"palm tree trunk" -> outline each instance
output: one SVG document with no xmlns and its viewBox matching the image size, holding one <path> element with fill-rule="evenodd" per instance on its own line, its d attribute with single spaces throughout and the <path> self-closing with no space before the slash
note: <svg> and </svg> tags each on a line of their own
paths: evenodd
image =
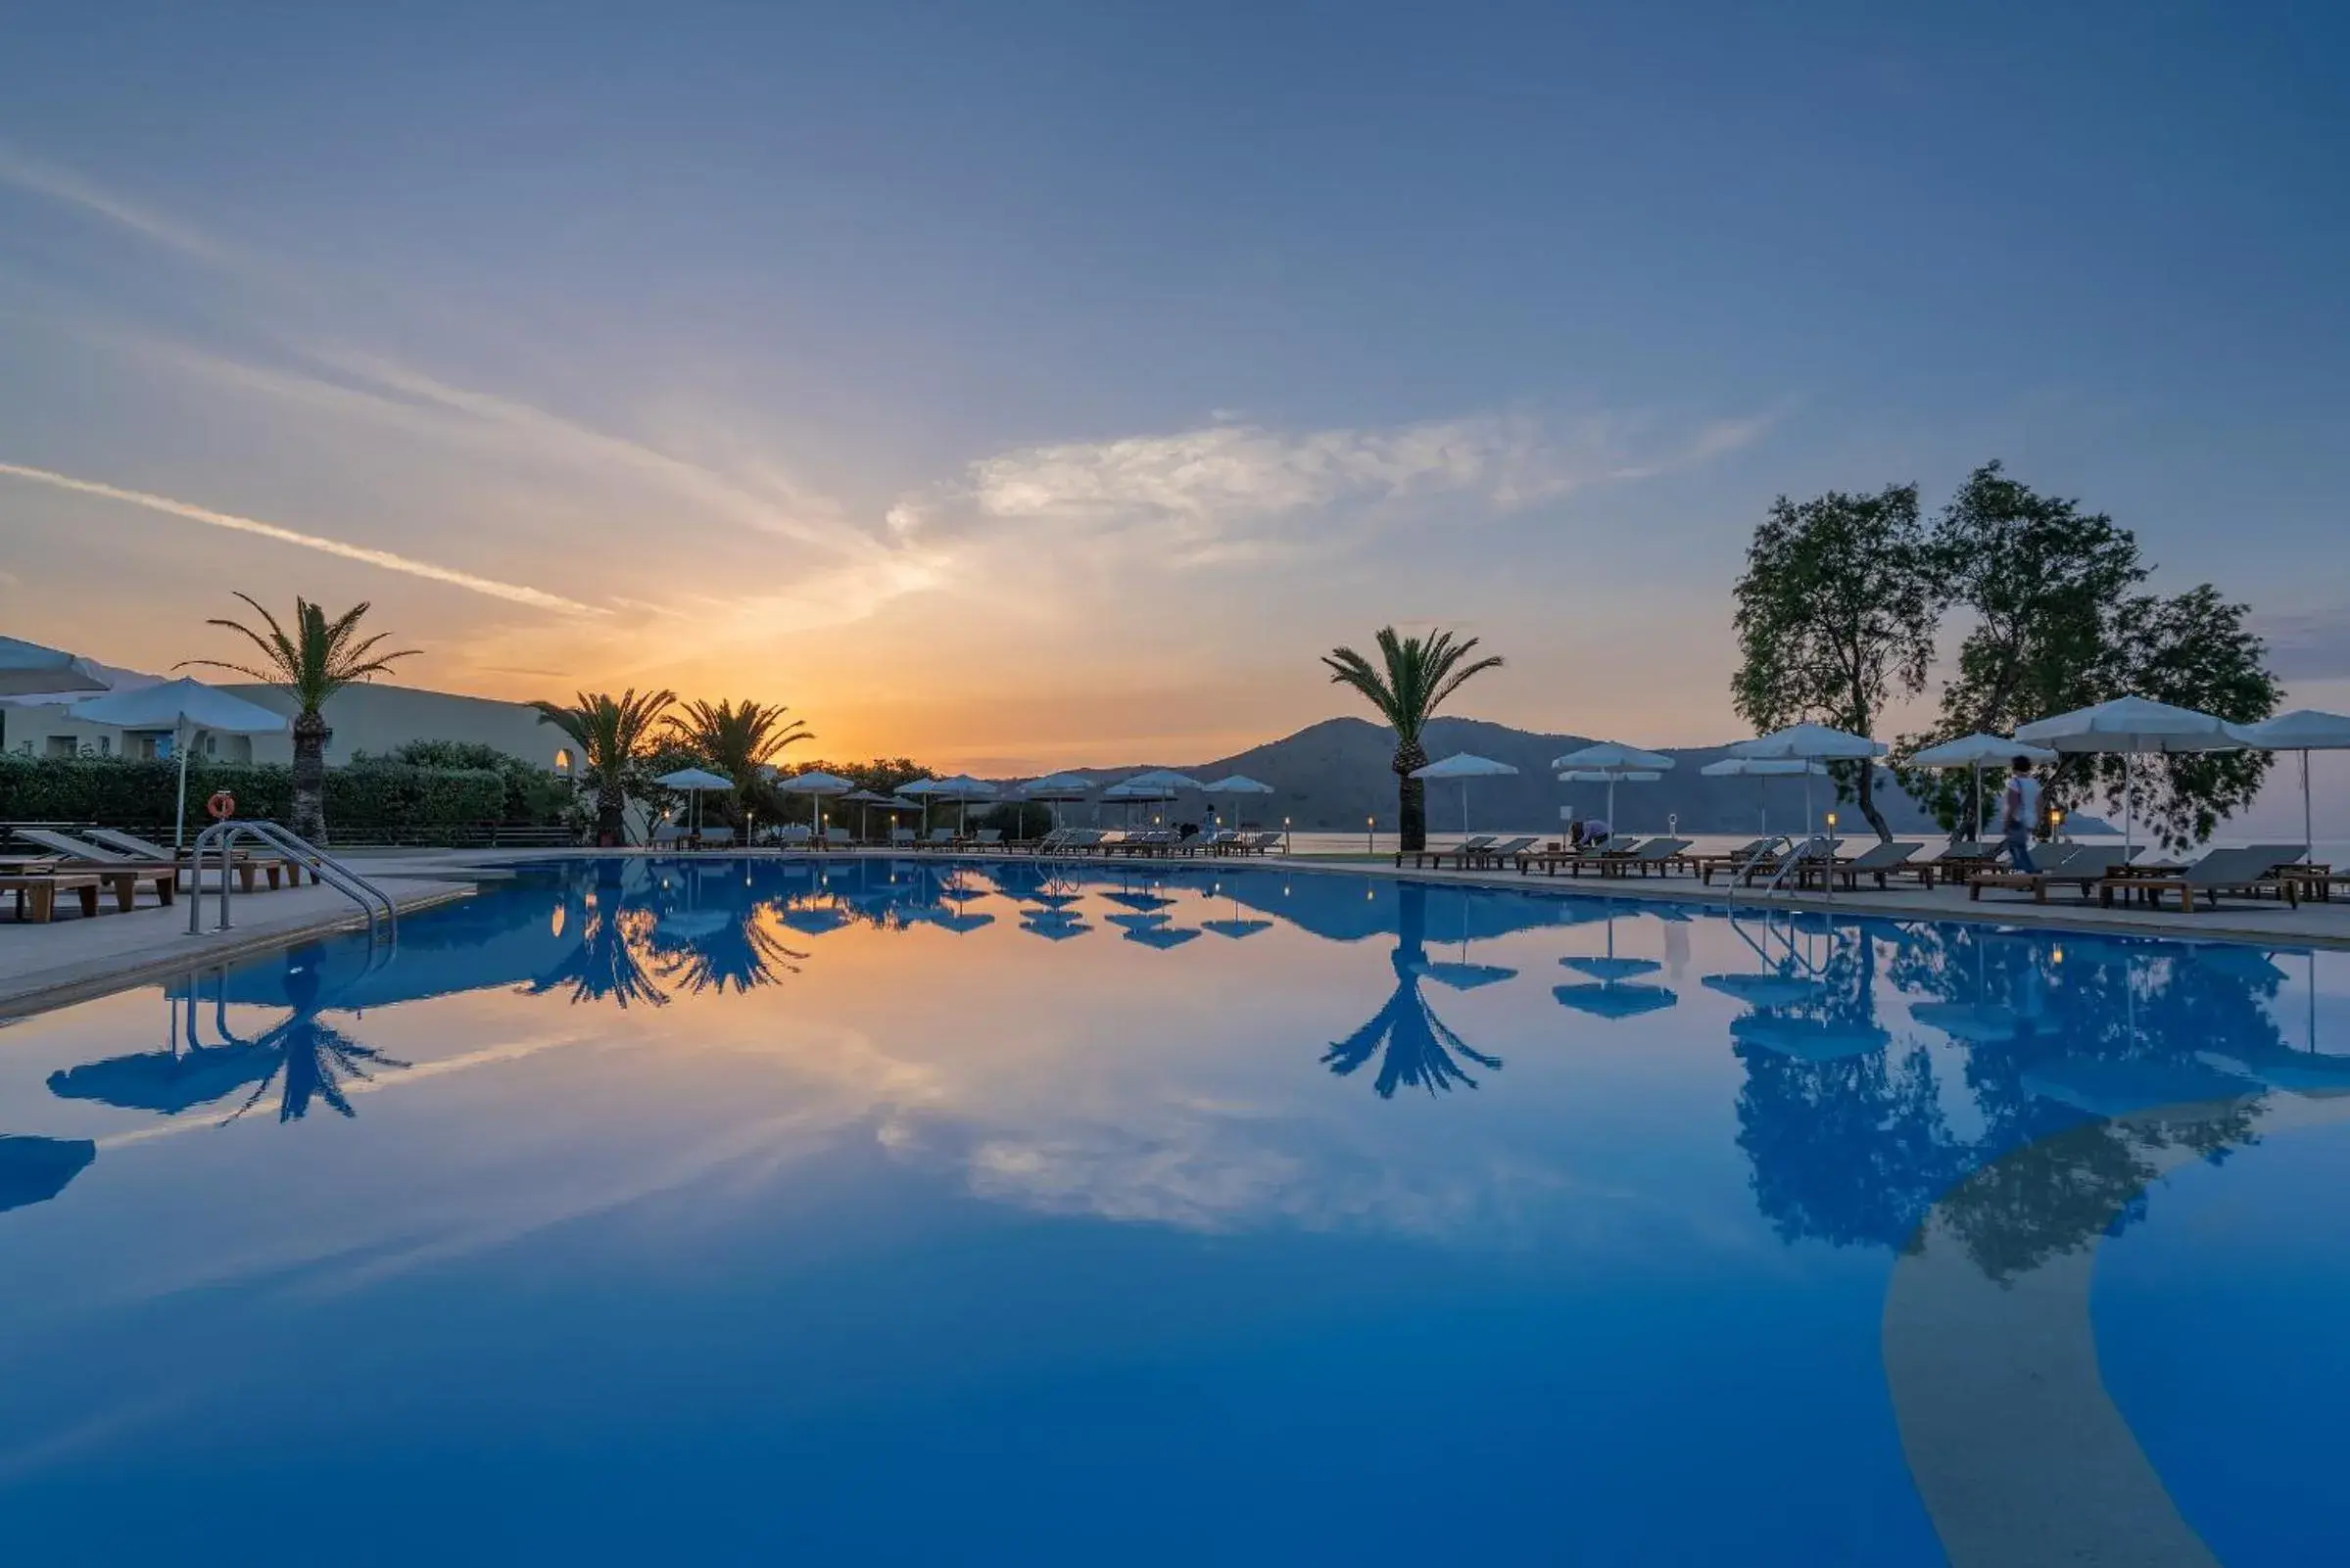
<svg viewBox="0 0 2350 1568">
<path fill-rule="evenodd" d="M 292 727 L 293 746 L 292 779 L 292 832 L 314 844 L 323 846 L 329 841 L 323 804 L 324 762 L 323 751 L 331 733 L 321 714 L 312 709 L 297 716 Z"/>
<path fill-rule="evenodd" d="M 624 841 L 626 793 L 624 788 L 617 781 L 603 780 L 598 785 L 598 837 L 599 845 L 618 848 Z"/>
<path fill-rule="evenodd" d="M 1408 854 L 1425 849 L 1426 836 L 1425 783 L 1409 775 L 1427 764 L 1427 758 L 1424 750 L 1416 740 L 1400 743 L 1391 765 L 1399 780 L 1398 816 L 1400 848 Z"/>
</svg>

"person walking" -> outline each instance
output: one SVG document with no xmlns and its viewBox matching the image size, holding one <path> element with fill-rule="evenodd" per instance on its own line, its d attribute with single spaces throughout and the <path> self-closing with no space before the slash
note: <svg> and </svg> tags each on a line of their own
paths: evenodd
<svg viewBox="0 0 2350 1568">
<path fill-rule="evenodd" d="M 2003 792 L 2001 813 L 2002 846 L 2013 870 L 2029 874 L 2038 872 L 2031 851 L 2032 840 L 2040 821 L 2041 785 L 2032 772 L 2032 761 L 2020 755 L 2012 758 L 2010 775 Z"/>
</svg>

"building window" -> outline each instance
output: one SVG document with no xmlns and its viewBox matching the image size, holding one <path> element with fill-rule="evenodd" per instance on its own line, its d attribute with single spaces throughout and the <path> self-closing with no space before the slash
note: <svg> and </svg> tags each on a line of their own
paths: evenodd
<svg viewBox="0 0 2350 1568">
<path fill-rule="evenodd" d="M 557 772 L 567 774 L 572 771 L 574 764 L 573 753 L 568 747 L 556 749 L 554 760 L 554 767 Z"/>
<path fill-rule="evenodd" d="M 101 735 L 97 739 L 96 746 L 98 755 L 102 757 L 112 756 L 110 736 Z"/>
<path fill-rule="evenodd" d="M 46 738 L 46 754 L 51 757 L 72 757 L 76 755 L 76 746 L 72 736 L 52 735 Z"/>
<path fill-rule="evenodd" d="M 204 755 L 209 758 L 216 756 L 217 752 L 217 738 L 216 735 L 207 732 L 204 742 Z"/>
</svg>

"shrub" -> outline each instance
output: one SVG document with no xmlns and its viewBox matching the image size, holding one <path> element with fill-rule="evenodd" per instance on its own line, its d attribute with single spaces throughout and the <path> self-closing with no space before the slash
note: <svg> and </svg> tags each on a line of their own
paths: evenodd
<svg viewBox="0 0 2350 1568">
<path fill-rule="evenodd" d="M 484 770 L 500 774 L 504 784 L 504 804 L 498 819 L 508 825 L 547 826 L 561 824 L 574 803 L 576 790 L 571 780 L 485 743 L 439 740 L 416 740 L 400 745 L 388 754 L 388 760 L 433 770 Z M 353 759 L 356 767 L 369 760 L 363 756 Z"/>
<path fill-rule="evenodd" d="M 129 828 L 151 828 L 173 821 L 178 775 L 173 761 L 92 757 L 37 758 L 0 756 L 0 820 L 75 822 Z M 477 769 L 436 769 L 373 760 L 326 772 L 325 802 L 330 828 L 344 837 L 376 833 L 414 835 L 503 820 L 507 784 L 501 773 Z M 282 765 L 226 764 L 191 757 L 188 769 L 188 797 L 191 816 L 201 821 L 204 800 L 221 788 L 235 794 L 239 816 L 283 822 L 291 815 L 292 770 Z"/>
</svg>

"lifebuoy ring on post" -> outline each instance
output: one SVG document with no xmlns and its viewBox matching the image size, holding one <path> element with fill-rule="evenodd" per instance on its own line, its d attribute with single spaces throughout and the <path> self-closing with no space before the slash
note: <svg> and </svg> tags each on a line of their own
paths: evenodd
<svg viewBox="0 0 2350 1568">
<path fill-rule="evenodd" d="M 216 821 L 225 821 L 234 815 L 236 803 L 233 794 L 224 788 L 212 794 L 205 805 L 210 816 Z"/>
</svg>

